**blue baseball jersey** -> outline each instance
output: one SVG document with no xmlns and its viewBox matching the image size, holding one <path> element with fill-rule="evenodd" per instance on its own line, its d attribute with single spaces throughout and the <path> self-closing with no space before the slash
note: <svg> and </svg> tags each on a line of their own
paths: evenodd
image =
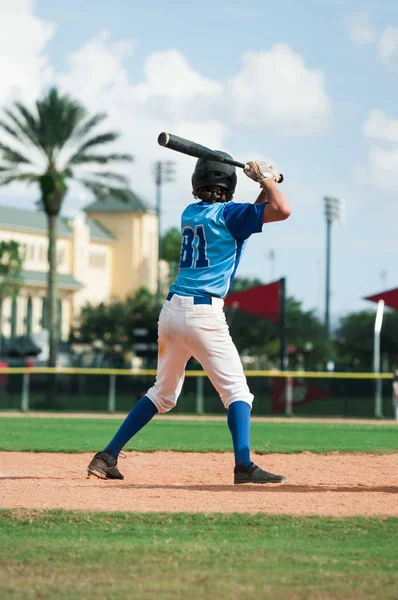
<svg viewBox="0 0 398 600">
<path fill-rule="evenodd" d="M 224 298 L 230 290 L 247 240 L 253 233 L 261 232 L 265 203 L 258 204 L 240 203 L 230 201 L 225 203 L 217 203 L 200 202 L 189 205 L 182 214 L 181 223 L 182 241 L 179 270 L 175 283 L 170 287 L 170 291 L 183 296 L 203 295 Z"/>
</svg>

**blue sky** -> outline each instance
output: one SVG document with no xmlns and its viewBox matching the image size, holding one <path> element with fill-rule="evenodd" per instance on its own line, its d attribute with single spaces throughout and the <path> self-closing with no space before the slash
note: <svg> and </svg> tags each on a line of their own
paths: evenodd
<svg viewBox="0 0 398 600">
<path fill-rule="evenodd" d="M 158 148 L 155 137 L 164 129 L 231 153 L 240 161 L 262 158 L 275 162 L 285 176 L 284 190 L 292 205 L 292 216 L 287 222 L 264 226 L 263 233 L 252 237 L 237 274 L 270 280 L 273 271 L 268 256 L 270 249 L 275 251 L 274 275 L 287 277 L 288 292 L 301 299 L 306 307 L 324 311 L 324 260 L 325 230 L 322 199 L 325 194 L 344 198 L 346 210 L 345 224 L 333 229 L 332 284 L 332 314 L 335 319 L 348 311 L 368 307 L 361 297 L 398 284 L 396 264 L 397 249 L 398 191 L 398 3 L 391 1 L 292 1 L 212 2 L 155 1 L 95 0 L 56 2 L 48 0 L 0 0 L 0 66 L 3 76 L 0 107 L 21 96 L 28 103 L 52 82 L 79 98 L 91 111 L 106 110 L 109 114 L 109 125 L 124 132 L 119 146 L 137 157 L 130 171 L 132 187 L 151 203 L 155 195 L 151 171 L 155 159 L 177 160 L 177 180 L 163 189 L 164 227 L 178 225 L 181 210 L 190 200 L 190 177 L 195 161 Z M 34 192 L 18 188 L 0 191 L 1 204 L 18 201 L 21 206 L 33 206 Z M 259 190 L 240 172 L 236 200 L 253 202 Z M 75 213 L 89 201 L 82 191 L 72 188 L 64 211 Z"/>
</svg>

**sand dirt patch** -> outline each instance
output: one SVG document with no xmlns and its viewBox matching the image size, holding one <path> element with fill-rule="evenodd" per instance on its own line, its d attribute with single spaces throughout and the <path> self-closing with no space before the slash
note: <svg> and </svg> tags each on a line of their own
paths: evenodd
<svg viewBox="0 0 398 600">
<path fill-rule="evenodd" d="M 216 454 L 161 452 L 145 453 L 129 452 L 126 459 L 119 461 L 120 469 L 125 476 L 124 481 L 106 481 L 86 477 L 86 468 L 92 454 L 81 454 L 0 452 L 0 508 L 49 509 L 67 509 L 101 511 L 166 512 L 234 512 L 309 515 L 351 516 L 356 515 L 398 516 L 398 455 L 335 454 L 319 455 L 308 453 L 285 455 L 252 456 L 256 463 L 272 472 L 286 475 L 289 480 L 287 484 L 233 486 L 233 455 L 229 453 Z"/>
</svg>

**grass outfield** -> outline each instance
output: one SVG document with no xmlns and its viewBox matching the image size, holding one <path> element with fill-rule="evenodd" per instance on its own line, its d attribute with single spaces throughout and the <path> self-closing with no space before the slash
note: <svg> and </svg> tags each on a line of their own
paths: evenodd
<svg viewBox="0 0 398 600">
<path fill-rule="evenodd" d="M 388 453 L 398 452 L 397 427 L 393 425 L 326 423 L 253 422 L 251 428 L 251 444 L 253 451 L 261 453 L 295 453 L 305 451 L 324 453 L 335 451 L 344 452 Z M 119 420 L 107 419 L 30 418 L 8 418 L 0 419 L 0 450 L 11 451 L 66 452 L 91 452 L 103 448 L 114 434 L 119 425 Z M 218 452 L 231 451 L 232 447 L 230 435 L 226 422 L 218 421 L 187 421 L 155 419 L 127 445 L 126 450 L 147 451 L 163 450 L 207 452 Z"/>
<path fill-rule="evenodd" d="M 398 519 L 358 518 L 337 519 L 312 517 L 300 518 L 280 516 L 156 514 L 103 514 L 50 511 L 34 514 L 4 511 L 0 513 L 0 532 L 2 551 L 0 566 L 0 598 L 17 600 L 42 599 L 71 600 L 85 598 L 100 600 L 128 598 L 170 600 L 219 598 L 254 600 L 354 599 L 363 598 L 388 600 L 397 598 L 397 547 Z"/>
</svg>

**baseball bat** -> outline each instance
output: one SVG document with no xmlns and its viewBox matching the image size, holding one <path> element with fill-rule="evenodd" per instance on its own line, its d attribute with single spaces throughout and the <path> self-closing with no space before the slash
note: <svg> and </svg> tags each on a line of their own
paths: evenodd
<svg viewBox="0 0 398 600">
<path fill-rule="evenodd" d="M 220 162 L 244 169 L 245 164 L 234 160 L 233 158 L 220 151 L 215 151 L 211 149 L 194 142 L 166 132 L 161 132 L 158 137 L 158 143 L 159 145 L 184 154 L 198 158 Z M 279 184 L 283 181 L 283 175 L 280 174 Z"/>
</svg>

